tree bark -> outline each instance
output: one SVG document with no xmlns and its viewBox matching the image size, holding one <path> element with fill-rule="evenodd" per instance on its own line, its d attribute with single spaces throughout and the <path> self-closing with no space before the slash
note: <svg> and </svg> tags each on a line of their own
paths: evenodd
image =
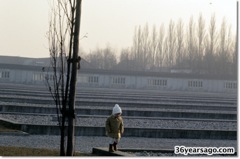
<svg viewBox="0 0 240 159">
<path fill-rule="evenodd" d="M 72 70 L 70 83 L 69 102 L 69 109 L 68 116 L 69 114 L 68 123 L 68 133 L 67 152 L 67 156 L 73 156 L 74 152 L 74 145 L 75 127 L 75 101 L 76 87 L 78 62 L 79 62 L 78 60 L 79 40 L 80 25 L 81 11 L 81 4 L 82 0 L 77 0 L 76 5 L 76 10 L 75 15 L 76 13 L 75 20 L 74 35 L 73 54 L 72 61 L 71 59 L 72 65 Z"/>
</svg>

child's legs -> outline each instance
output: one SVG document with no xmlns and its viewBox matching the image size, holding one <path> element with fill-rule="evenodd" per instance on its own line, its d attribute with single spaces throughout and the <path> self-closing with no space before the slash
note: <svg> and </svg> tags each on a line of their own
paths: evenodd
<svg viewBox="0 0 240 159">
<path fill-rule="evenodd" d="M 118 144 L 120 140 L 121 139 L 112 138 L 109 140 L 110 144 L 114 144 L 114 143 Z"/>
</svg>

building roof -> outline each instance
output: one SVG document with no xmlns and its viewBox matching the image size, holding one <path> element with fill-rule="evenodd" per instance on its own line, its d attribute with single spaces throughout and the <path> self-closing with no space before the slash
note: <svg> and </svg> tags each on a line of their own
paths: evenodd
<svg viewBox="0 0 240 159">
<path fill-rule="evenodd" d="M 45 58 L 30 58 L 26 57 L 10 56 L 0 56 L 0 63 L 5 64 L 11 64 L 26 65 L 37 66 L 41 66 L 48 65 L 50 63 L 50 59 L 49 57 Z"/>
<path fill-rule="evenodd" d="M 146 76 L 160 78 L 173 78 L 192 79 L 207 79 L 226 80 L 237 80 L 237 75 L 236 77 L 232 76 L 220 75 L 214 75 L 210 74 L 206 75 L 207 74 L 186 73 L 178 73 L 164 72 L 160 72 L 144 71 L 146 72 L 140 71 L 132 71 L 114 70 L 110 70 L 92 69 L 81 69 L 80 71 L 80 75 L 82 71 L 82 73 L 101 74 L 117 76 Z"/>
<path fill-rule="evenodd" d="M 96 74 L 103 75 L 122 76 L 147 76 L 159 78 L 174 78 L 193 79 L 209 79 L 228 80 L 237 80 L 237 77 L 220 75 L 205 75 L 189 73 L 181 73 L 153 72 L 129 71 L 116 70 L 112 70 L 92 69 L 82 68 L 79 70 L 79 74 L 83 73 Z M 33 71 L 42 72 L 42 71 L 44 67 L 40 66 L 21 65 L 17 64 L 1 64 L 0 62 L 0 69 L 18 70 Z"/>
<path fill-rule="evenodd" d="M 194 73 L 172 72 L 165 72 L 143 71 L 137 71 L 131 70 L 129 69 L 128 71 L 124 70 L 110 70 L 96 69 L 92 69 L 90 65 L 86 60 L 82 59 L 81 62 L 81 68 L 79 72 L 79 74 L 83 73 L 96 74 L 108 75 L 117 76 L 147 76 L 159 78 L 173 78 L 194 79 L 208 79 L 229 80 L 237 80 L 237 73 L 236 76 L 232 76 L 220 74 L 198 74 Z M 0 69 L 9 69 L 18 70 L 33 71 L 42 72 L 44 67 L 45 71 L 50 70 L 51 70 L 50 63 L 50 58 L 34 58 L 16 57 L 4 56 L 0 56 Z"/>
</svg>

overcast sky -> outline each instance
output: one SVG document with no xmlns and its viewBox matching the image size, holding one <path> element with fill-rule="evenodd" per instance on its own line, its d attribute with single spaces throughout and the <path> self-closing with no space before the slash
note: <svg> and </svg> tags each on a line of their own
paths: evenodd
<svg viewBox="0 0 240 159">
<path fill-rule="evenodd" d="M 88 38 L 81 39 L 80 44 L 81 48 L 86 52 L 96 49 L 98 47 L 103 48 L 109 45 L 116 50 L 120 50 L 131 46 L 135 27 L 139 25 L 144 26 L 147 22 L 151 29 L 154 24 L 158 28 L 163 22 L 166 27 L 171 19 L 176 22 L 181 18 L 187 26 L 187 23 L 192 15 L 196 21 L 201 12 L 207 22 L 213 13 L 215 13 L 217 19 L 217 23 L 220 24 L 224 16 L 227 20 L 227 24 L 232 25 L 233 32 L 235 35 L 236 25 L 236 0 L 82 0 L 82 15 L 81 28 L 80 32 L 82 36 L 88 33 Z M 18 56 L 27 57 L 49 57 L 48 44 L 46 33 L 48 29 L 50 8 L 49 4 L 49 0 L 0 0 L 0 55 Z"/>
</svg>

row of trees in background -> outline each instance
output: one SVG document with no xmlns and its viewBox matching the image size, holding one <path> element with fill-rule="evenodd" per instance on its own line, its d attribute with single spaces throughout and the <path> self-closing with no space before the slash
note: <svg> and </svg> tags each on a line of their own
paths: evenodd
<svg viewBox="0 0 240 159">
<path fill-rule="evenodd" d="M 196 73 L 227 74 L 236 74 L 237 62 L 236 35 L 231 32 L 231 26 L 228 25 L 226 20 L 224 17 L 219 27 L 217 25 L 216 18 L 213 14 L 208 25 L 202 15 L 200 14 L 197 20 L 194 20 L 192 16 L 186 26 L 181 19 L 176 22 L 170 21 L 166 28 L 163 23 L 158 29 L 154 25 L 151 30 L 147 23 L 144 27 L 140 26 L 136 27 L 134 33 L 132 46 L 129 48 L 122 49 L 118 60 L 114 50 L 109 46 L 103 49 L 97 49 L 88 54 L 85 59 L 91 63 L 94 67 L 102 69 L 125 69 L 140 70 L 161 71 L 164 69 L 170 69 L 174 68 L 191 70 Z"/>
</svg>

